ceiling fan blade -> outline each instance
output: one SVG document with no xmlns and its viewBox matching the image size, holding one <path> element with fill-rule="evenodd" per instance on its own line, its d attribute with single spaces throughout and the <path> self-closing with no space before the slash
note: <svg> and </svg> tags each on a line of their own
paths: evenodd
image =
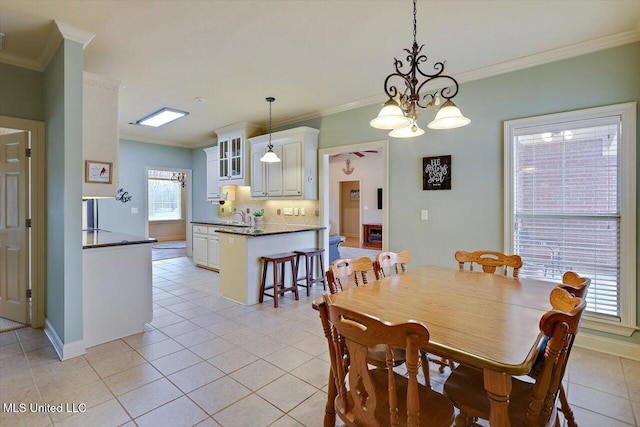
<svg viewBox="0 0 640 427">
<path fill-rule="evenodd" d="M 378 150 L 365 150 L 364 152 L 374 153 L 378 153 Z"/>
<path fill-rule="evenodd" d="M 355 152 L 352 154 L 354 154 L 359 157 L 364 157 L 364 154 L 363 154 L 359 152 Z"/>
</svg>

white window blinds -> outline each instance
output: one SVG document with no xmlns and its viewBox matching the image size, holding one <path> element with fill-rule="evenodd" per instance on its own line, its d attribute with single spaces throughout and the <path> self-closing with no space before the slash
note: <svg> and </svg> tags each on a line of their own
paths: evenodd
<svg viewBox="0 0 640 427">
<path fill-rule="evenodd" d="M 620 220 L 621 172 L 618 145 L 621 129 L 621 116 L 610 116 L 596 119 L 517 129 L 513 134 L 512 148 L 513 162 L 513 245 L 515 252 L 522 256 L 524 265 L 520 273 L 524 276 L 559 281 L 565 271 L 570 270 L 593 280 L 587 296 L 588 311 L 619 321 L 621 316 L 620 291 Z"/>
</svg>

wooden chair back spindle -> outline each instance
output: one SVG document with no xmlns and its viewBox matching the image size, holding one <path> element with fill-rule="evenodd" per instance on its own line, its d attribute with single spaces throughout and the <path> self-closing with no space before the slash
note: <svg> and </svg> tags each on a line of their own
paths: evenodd
<svg viewBox="0 0 640 427">
<path fill-rule="evenodd" d="M 358 286 L 361 284 L 367 284 L 369 280 L 368 274 L 373 270 L 373 263 L 371 259 L 367 257 L 363 257 L 354 259 L 341 258 L 336 260 L 330 265 L 331 277 L 327 277 L 329 284 L 329 289 L 332 294 L 342 291 L 350 286 Z"/>
</svg>

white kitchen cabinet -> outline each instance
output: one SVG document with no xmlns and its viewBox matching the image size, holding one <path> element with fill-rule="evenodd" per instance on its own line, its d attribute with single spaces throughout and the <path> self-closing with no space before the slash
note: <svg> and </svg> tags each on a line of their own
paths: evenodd
<svg viewBox="0 0 640 427">
<path fill-rule="evenodd" d="M 82 125 L 83 169 L 86 175 L 87 161 L 110 164 L 110 183 L 90 183 L 83 179 L 83 198 L 110 197 L 116 197 L 119 189 L 119 127 L 118 123 L 119 115 L 118 97 L 121 86 L 121 82 L 89 73 L 83 72 L 83 104 Z"/>
<path fill-rule="evenodd" d="M 219 238 L 217 230 L 225 227 L 221 226 L 210 226 L 202 224 L 193 224 L 193 261 L 198 266 L 219 271 L 219 263 L 220 253 L 219 248 Z"/>
<path fill-rule="evenodd" d="M 208 265 L 208 231 L 206 226 L 193 226 L 193 260 L 196 265 L 207 267 Z"/>
<path fill-rule="evenodd" d="M 221 187 L 219 180 L 219 156 L 218 147 L 204 148 L 206 155 L 206 182 L 207 200 L 212 202 L 219 201 L 228 200 L 232 201 L 235 200 L 235 187 Z"/>
<path fill-rule="evenodd" d="M 265 147 L 261 149 L 257 148 L 251 152 L 251 194 L 253 198 L 278 197 L 283 195 L 282 166 L 280 163 L 271 163 L 261 162 L 260 159 L 266 152 L 268 148 Z M 273 151 L 278 157 L 282 159 L 282 147 L 278 146 L 274 146 Z"/>
<path fill-rule="evenodd" d="M 214 234 L 210 234 L 208 238 L 207 255 L 207 266 L 214 269 L 219 270 L 219 236 L 214 231 Z"/>
<path fill-rule="evenodd" d="M 290 199 L 304 199 L 317 200 L 318 195 L 317 182 L 317 160 L 318 130 L 307 127 L 300 127 L 271 134 L 271 142 L 274 146 L 273 150 L 282 161 L 277 163 L 263 163 L 258 160 L 267 149 L 269 138 L 268 134 L 248 139 L 251 145 L 251 194 L 253 199 L 267 199 L 271 198 Z"/>
<path fill-rule="evenodd" d="M 249 185 L 249 181 L 247 165 L 249 152 L 246 148 L 247 138 L 254 133 L 257 127 L 246 122 L 242 122 L 215 130 L 218 137 L 218 180 L 220 185 Z"/>
</svg>

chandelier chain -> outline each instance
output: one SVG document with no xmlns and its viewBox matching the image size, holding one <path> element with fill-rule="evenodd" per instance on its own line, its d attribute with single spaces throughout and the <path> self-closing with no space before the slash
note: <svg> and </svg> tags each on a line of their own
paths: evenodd
<svg viewBox="0 0 640 427">
<path fill-rule="evenodd" d="M 415 45 L 417 43 L 416 39 L 417 35 L 417 0 L 413 0 L 413 40 Z"/>
</svg>

